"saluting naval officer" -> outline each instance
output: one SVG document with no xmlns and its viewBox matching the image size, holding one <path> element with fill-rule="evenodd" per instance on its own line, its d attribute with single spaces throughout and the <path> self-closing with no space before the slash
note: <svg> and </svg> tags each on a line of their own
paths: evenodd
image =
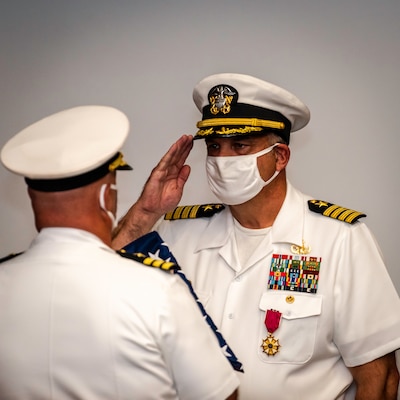
<svg viewBox="0 0 400 400">
<path fill-rule="evenodd" d="M 291 185 L 285 174 L 290 155 L 289 143 L 291 132 L 298 131 L 308 123 L 310 116 L 307 106 L 290 92 L 254 77 L 240 74 L 224 73 L 206 77 L 194 87 L 193 98 L 203 116 L 194 139 L 204 139 L 207 147 L 206 172 L 211 189 L 222 203 L 214 205 L 179 207 L 167 215 L 156 227 L 162 238 L 167 242 L 209 313 L 243 364 L 239 397 L 243 400 L 270 400 L 396 399 L 399 378 L 394 351 L 400 347 L 400 301 L 383 262 L 379 248 L 364 222 L 362 213 L 305 195 Z M 133 233 L 151 226 L 159 217 L 157 210 L 162 208 L 171 181 L 163 179 L 158 165 L 151 175 L 140 199 L 121 221 L 114 245 L 120 246 L 135 238 Z M 158 187 L 159 198 L 150 196 L 149 187 Z M 186 177 L 188 167 L 182 162 L 180 171 Z"/>
<path fill-rule="evenodd" d="M 25 177 L 34 214 L 38 234 L 26 252 L 0 264 L 0 399 L 62 400 L 131 399 L 216 399 L 235 398 L 239 382 L 183 281 L 173 273 L 174 264 L 146 259 L 142 263 L 121 256 L 111 248 L 111 232 L 115 222 L 117 196 L 116 170 L 132 169 L 124 160 L 120 151 L 129 131 L 129 123 L 125 114 L 115 108 L 103 106 L 80 106 L 51 115 L 29 126 L 8 141 L 1 152 L 1 160 L 10 171 Z M 166 162 L 174 162 L 174 151 L 171 151 Z"/>
</svg>

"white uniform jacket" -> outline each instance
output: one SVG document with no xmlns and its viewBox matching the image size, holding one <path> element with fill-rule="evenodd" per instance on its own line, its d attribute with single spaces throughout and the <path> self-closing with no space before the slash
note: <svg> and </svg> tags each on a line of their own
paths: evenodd
<svg viewBox="0 0 400 400">
<path fill-rule="evenodd" d="M 179 277 L 121 257 L 90 233 L 74 229 L 50 228 L 41 231 L 28 251 L 0 265 L 0 399 L 60 400 L 73 399 L 87 400 L 152 399 L 224 399 L 240 384 L 230 365 L 221 352 L 216 339 L 204 320 L 186 286 Z"/>
<path fill-rule="evenodd" d="M 311 199 L 298 191 L 289 184 L 286 199 L 271 229 L 245 266 L 239 266 L 235 241 L 233 218 L 228 208 L 211 217 L 160 222 L 157 230 L 169 247 L 193 285 L 200 299 L 243 365 L 244 374 L 240 376 L 240 399 L 251 400 L 263 399 L 278 400 L 312 400 L 351 399 L 355 394 L 348 389 L 352 382 L 352 376 L 347 368 L 367 363 L 400 347 L 400 301 L 382 260 L 380 252 L 370 232 L 364 223 L 358 222 L 352 225 L 309 211 L 306 200 Z M 272 333 L 271 342 L 278 351 L 272 356 L 264 352 L 262 345 L 268 336 L 265 320 L 267 310 L 277 310 L 282 314 L 279 327 Z M 302 256 L 294 255 L 292 245 L 302 246 L 302 239 L 312 251 Z M 302 282 L 297 288 L 288 286 L 293 290 L 284 290 L 280 277 L 285 274 L 293 282 Z"/>
</svg>

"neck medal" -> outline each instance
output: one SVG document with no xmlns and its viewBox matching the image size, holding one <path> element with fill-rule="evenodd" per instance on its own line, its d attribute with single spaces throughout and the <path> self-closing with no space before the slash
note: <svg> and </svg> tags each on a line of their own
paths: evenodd
<svg viewBox="0 0 400 400">
<path fill-rule="evenodd" d="M 263 352 L 269 356 L 273 356 L 278 353 L 281 346 L 278 339 L 277 339 L 272 335 L 278 328 L 280 324 L 282 314 L 278 311 L 270 309 L 266 311 L 265 323 L 266 329 L 267 327 L 268 334 L 267 338 L 263 340 L 261 347 L 263 348 Z"/>
</svg>

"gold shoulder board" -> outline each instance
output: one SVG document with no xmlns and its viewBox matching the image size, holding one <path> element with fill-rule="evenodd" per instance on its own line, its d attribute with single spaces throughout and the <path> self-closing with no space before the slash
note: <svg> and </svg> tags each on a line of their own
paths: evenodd
<svg viewBox="0 0 400 400">
<path fill-rule="evenodd" d="M 214 203 L 212 204 L 192 205 L 184 206 L 180 206 L 176 207 L 173 211 L 167 213 L 164 217 L 165 220 L 192 219 L 204 217 L 210 217 L 223 210 L 226 207 L 222 204 L 218 204 Z"/>
<path fill-rule="evenodd" d="M 308 206 L 311 211 L 322 214 L 322 215 L 352 224 L 356 222 L 359 218 L 366 217 L 366 214 L 357 211 L 324 201 L 320 200 L 308 200 Z"/>
<path fill-rule="evenodd" d="M 23 253 L 24 252 L 20 252 L 18 253 L 12 253 L 2 258 L 0 258 L 0 264 L 4 262 L 14 258 Z"/>
<path fill-rule="evenodd" d="M 116 252 L 123 257 L 136 261 L 147 266 L 152 266 L 150 267 L 158 268 L 164 271 L 173 273 L 181 268 L 175 263 L 171 262 L 160 259 L 155 259 L 146 255 L 142 253 L 129 253 L 122 249 Z"/>
</svg>

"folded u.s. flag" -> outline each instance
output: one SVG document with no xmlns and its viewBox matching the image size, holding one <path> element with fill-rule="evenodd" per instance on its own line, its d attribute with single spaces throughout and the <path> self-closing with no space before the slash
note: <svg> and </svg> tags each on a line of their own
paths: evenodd
<svg viewBox="0 0 400 400">
<path fill-rule="evenodd" d="M 186 277 L 177 262 L 177 261 L 169 249 L 167 244 L 165 243 L 157 232 L 153 231 L 143 236 L 127 245 L 120 251 L 121 255 L 130 257 L 129 255 L 138 260 L 142 257 L 165 261 L 169 266 L 169 270 L 179 275 L 187 285 L 192 295 L 195 299 L 205 319 L 216 336 L 223 353 L 236 371 L 244 372 L 241 364 L 208 314 L 199 300 L 190 282 Z M 157 265 L 152 264 L 150 265 L 163 267 L 166 263 L 161 263 Z M 170 263 L 174 264 L 172 268 Z"/>
</svg>

